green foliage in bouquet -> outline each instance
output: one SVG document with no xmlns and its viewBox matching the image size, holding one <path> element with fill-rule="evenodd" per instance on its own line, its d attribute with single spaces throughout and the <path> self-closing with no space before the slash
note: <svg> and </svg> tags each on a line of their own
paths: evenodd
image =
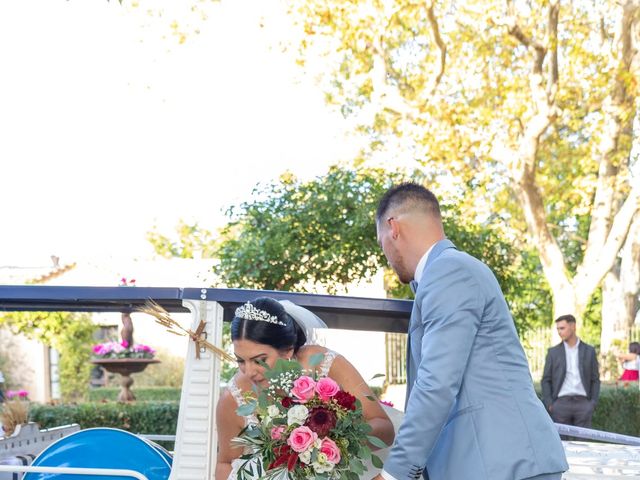
<svg viewBox="0 0 640 480">
<path fill-rule="evenodd" d="M 270 385 L 263 389 L 256 388 L 247 395 L 246 402 L 236 410 L 239 415 L 249 417 L 248 426 L 232 441 L 235 446 L 244 447 L 247 453 L 241 457 L 244 461 L 238 472 L 238 480 L 258 477 L 268 480 L 299 480 L 311 478 L 326 480 L 357 480 L 366 470 L 365 462 L 369 461 L 379 469 L 383 463 L 371 450 L 371 446 L 382 448 L 387 446 L 379 439 L 371 435 L 372 427 L 364 420 L 361 402 L 354 396 L 342 390 L 335 381 L 327 377 L 318 378 L 315 367 L 321 363 L 323 354 L 316 354 L 310 361 L 313 372 L 305 372 L 297 361 L 278 360 L 273 369 L 267 369 L 264 375 Z"/>
</svg>

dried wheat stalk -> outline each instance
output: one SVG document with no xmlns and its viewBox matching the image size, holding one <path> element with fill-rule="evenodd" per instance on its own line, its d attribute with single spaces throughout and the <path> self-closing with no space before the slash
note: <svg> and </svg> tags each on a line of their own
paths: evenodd
<svg viewBox="0 0 640 480">
<path fill-rule="evenodd" d="M 196 351 L 199 359 L 199 346 L 204 347 L 220 357 L 229 361 L 235 362 L 234 358 L 222 349 L 200 337 L 204 329 L 204 323 L 202 321 L 195 332 L 189 329 L 182 327 L 177 321 L 172 318 L 166 310 L 153 300 L 150 299 L 146 301 L 144 306 L 138 309 L 138 311 L 148 314 L 154 317 L 156 322 L 166 328 L 168 332 L 180 336 L 187 336 L 196 342 Z"/>
<path fill-rule="evenodd" d="M 15 399 L 16 400 L 8 400 L 4 402 L 0 419 L 6 437 L 11 436 L 14 432 L 17 426 L 21 424 L 26 424 L 28 421 L 28 403 L 27 401 Z"/>
</svg>

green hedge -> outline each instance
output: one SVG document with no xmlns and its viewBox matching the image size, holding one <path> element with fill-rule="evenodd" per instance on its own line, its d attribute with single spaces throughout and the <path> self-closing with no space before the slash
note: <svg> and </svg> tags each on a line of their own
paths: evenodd
<svg viewBox="0 0 640 480">
<path fill-rule="evenodd" d="M 138 401 L 180 401 L 181 389 L 176 387 L 134 387 L 132 390 Z M 88 402 L 116 401 L 120 388 L 101 387 L 89 390 L 88 398 Z"/>
<path fill-rule="evenodd" d="M 640 393 L 636 384 L 627 388 L 623 388 L 607 387 L 602 389 L 598 404 L 594 413 L 593 420 L 593 428 L 617 433 L 635 436 L 640 436 Z"/>
<path fill-rule="evenodd" d="M 30 420 L 39 424 L 41 428 L 49 428 L 74 423 L 79 424 L 82 429 L 97 427 L 109 427 L 122 429 L 135 433 L 172 435 L 176 433 L 179 402 L 170 402 L 150 402 L 118 403 L 114 402 L 52 405 L 31 404 L 30 409 Z"/>
<path fill-rule="evenodd" d="M 630 384 L 626 387 L 615 384 L 608 384 L 602 383 L 599 400 L 593 415 L 592 428 L 605 431 L 635 436 L 640 436 L 640 391 L 637 384 Z M 542 398 L 540 383 L 536 383 L 535 388 L 539 398 Z"/>
</svg>

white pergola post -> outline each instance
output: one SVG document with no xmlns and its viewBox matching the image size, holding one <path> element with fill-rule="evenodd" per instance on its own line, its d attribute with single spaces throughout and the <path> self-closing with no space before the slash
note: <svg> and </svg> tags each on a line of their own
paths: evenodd
<svg viewBox="0 0 640 480">
<path fill-rule="evenodd" d="M 190 339 L 186 360 L 177 426 L 174 456 L 170 480 L 209 480 L 214 478 L 217 452 L 217 433 L 215 425 L 215 410 L 219 396 L 221 361 L 219 357 L 203 348 L 200 352 L 200 359 L 196 358 L 196 343 Z M 204 331 L 208 341 L 220 347 L 222 342 L 223 308 L 216 302 L 206 300 L 207 290 L 202 288 L 200 300 L 184 300 L 182 304 L 192 312 L 192 320 L 191 330 L 195 332 L 202 319 L 206 324 Z"/>
</svg>

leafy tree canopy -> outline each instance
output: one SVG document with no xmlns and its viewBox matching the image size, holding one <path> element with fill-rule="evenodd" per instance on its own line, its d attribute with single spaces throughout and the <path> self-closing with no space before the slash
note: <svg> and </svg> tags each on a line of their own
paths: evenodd
<svg viewBox="0 0 640 480">
<path fill-rule="evenodd" d="M 640 4 L 635 0 L 594 2 L 449 0 L 416 3 L 410 0 L 291 0 L 288 8 L 300 28 L 300 63 L 323 62 L 318 66 L 328 101 L 354 120 L 360 133 L 370 140 L 362 158 L 408 151 L 420 162 L 429 181 L 447 180 L 465 212 L 498 212 L 517 240 L 526 240 L 538 250 L 558 313 L 572 312 L 581 318 L 602 279 L 614 265 L 638 205 L 640 186 L 631 173 L 638 157 L 631 148 L 637 135 L 639 52 L 637 47 Z"/>
<path fill-rule="evenodd" d="M 147 233 L 147 239 L 151 244 L 157 254 L 163 257 L 168 258 L 176 257 L 181 258 L 193 258 L 197 256 L 210 257 L 213 252 L 212 248 L 214 236 L 211 232 L 199 226 L 198 223 L 189 224 L 181 220 L 175 229 L 175 235 L 169 236 L 158 232 L 156 228 Z"/>
<path fill-rule="evenodd" d="M 253 199 L 228 210 L 232 221 L 224 228 L 214 254 L 220 260 L 214 270 L 229 287 L 300 291 L 310 291 L 320 284 L 332 291 L 339 285 L 371 277 L 387 264 L 376 239 L 375 212 L 379 198 L 391 185 L 410 178 L 407 174 L 376 168 L 346 168 L 333 166 L 326 175 L 309 181 L 301 181 L 287 173 L 276 182 L 256 188 Z M 500 235 L 499 230 L 492 224 L 479 225 L 452 204 L 442 203 L 443 219 L 448 237 L 461 249 L 482 260 L 492 268 L 510 301 L 514 316 L 521 327 L 548 322 L 551 306 L 549 296 L 536 255 L 530 252 L 522 254 Z M 388 292 L 397 298 L 410 298 L 408 287 L 399 285 L 393 274 L 385 275 Z"/>
</svg>

